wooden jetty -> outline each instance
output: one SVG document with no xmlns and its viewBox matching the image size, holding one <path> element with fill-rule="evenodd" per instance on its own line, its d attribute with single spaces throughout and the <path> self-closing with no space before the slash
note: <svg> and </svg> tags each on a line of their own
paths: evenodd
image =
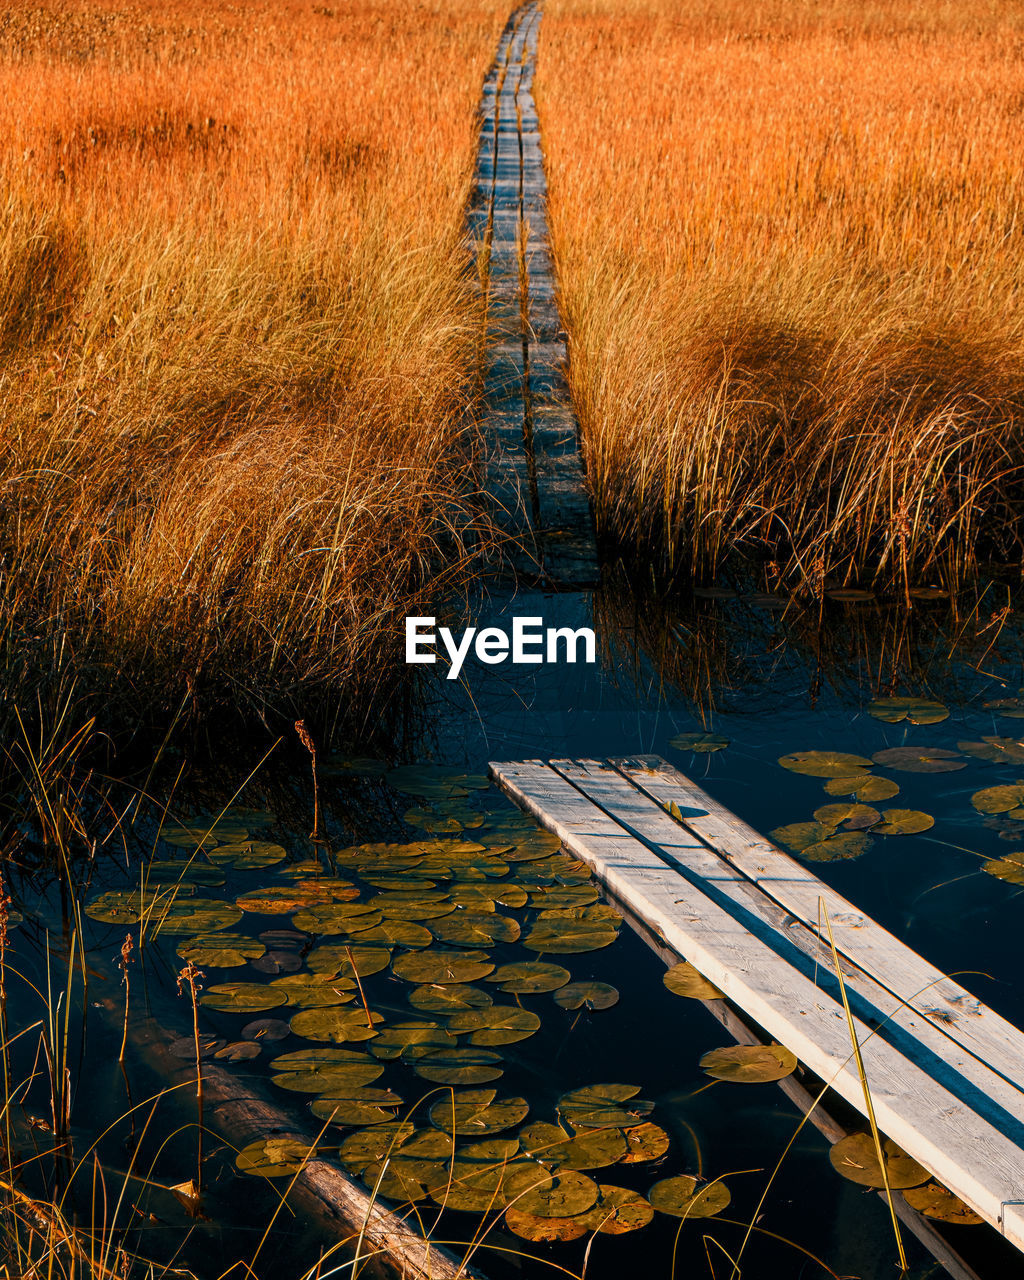
<svg viewBox="0 0 1024 1280">
<path fill-rule="evenodd" d="M 632 925 L 667 959 L 687 959 L 766 1034 L 790 1049 L 805 1067 L 863 1115 L 865 1106 L 826 925 L 831 925 L 879 1128 L 1018 1248 L 1024 1250 L 1024 1035 L 758 833 L 658 756 L 608 760 L 560 760 L 491 764 L 492 777 L 591 869 Z M 904 1216 L 954 1275 L 972 1276 L 931 1227 L 899 1199 Z M 812 1091 L 794 1080 L 810 1107 Z"/>
<path fill-rule="evenodd" d="M 598 578 L 594 525 L 579 446 L 578 430 L 564 371 L 568 354 L 556 304 L 553 265 L 548 244 L 545 179 L 537 113 L 531 91 L 541 11 L 537 2 L 518 7 L 508 21 L 483 89 L 481 131 L 474 195 L 467 219 L 486 304 L 483 417 L 480 426 L 484 456 L 482 486 L 490 497 L 493 519 L 507 536 L 506 560 L 521 578 L 559 589 L 592 585 Z"/>
</svg>

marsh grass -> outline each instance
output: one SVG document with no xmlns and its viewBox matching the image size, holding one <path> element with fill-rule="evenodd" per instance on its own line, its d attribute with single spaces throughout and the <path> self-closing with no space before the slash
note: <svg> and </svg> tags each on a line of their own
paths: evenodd
<svg viewBox="0 0 1024 1280">
<path fill-rule="evenodd" d="M 985 559 L 1000 562 L 1016 577 L 1023 547 L 1024 344 L 1019 305 L 1023 119 L 1019 91 L 1020 13 L 979 3 L 928 7 L 912 0 L 856 6 L 837 0 L 814 7 L 708 0 L 684 10 L 660 0 L 559 0 L 548 7 L 542 32 L 537 91 L 546 143 L 560 300 L 570 340 L 571 377 L 601 533 L 606 545 L 684 579 L 708 582 L 737 551 L 761 566 L 769 586 L 863 583 L 905 597 L 910 583 L 962 584 Z"/>
<path fill-rule="evenodd" d="M 233 702 L 266 715 L 269 703 L 298 706 L 316 692 L 365 707 L 383 688 L 396 618 L 463 580 L 478 520 L 465 465 L 480 316 L 461 224 L 474 162 L 476 98 L 502 14 L 475 0 L 445 0 L 433 10 L 382 4 L 332 10 L 295 4 L 135 3 L 114 8 L 91 0 L 73 9 L 54 3 L 10 6 L 0 22 L 0 408 L 0 631 L 5 693 L 24 700 L 64 670 L 82 693 L 102 687 L 108 713 L 121 704 L 129 717 Z"/>
</svg>

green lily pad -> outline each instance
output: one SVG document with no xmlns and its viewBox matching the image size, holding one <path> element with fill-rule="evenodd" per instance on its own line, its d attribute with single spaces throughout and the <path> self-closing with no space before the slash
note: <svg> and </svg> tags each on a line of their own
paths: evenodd
<svg viewBox="0 0 1024 1280">
<path fill-rule="evenodd" d="M 901 809 L 887 809 L 882 814 L 882 821 L 872 829 L 872 833 L 885 836 L 916 834 L 934 827 L 934 817 L 921 811 Z"/>
<path fill-rule="evenodd" d="M 871 768 L 872 761 L 857 755 L 831 751 L 805 751 L 792 753 L 779 758 L 778 763 L 784 768 L 805 775 L 823 778 L 848 777 L 859 772 L 864 772 Z"/>
<path fill-rule="evenodd" d="M 967 762 L 962 759 L 961 753 L 950 749 L 903 746 L 880 750 L 872 756 L 874 763 L 900 771 L 919 773 L 938 773 L 956 771 L 966 767 Z"/>
<path fill-rule="evenodd" d="M 541 1019 L 534 1012 L 514 1006 L 494 1006 L 455 1013 L 449 1017 L 447 1025 L 449 1030 L 457 1035 L 469 1032 L 470 1045 L 494 1046 L 513 1043 L 526 1039 L 540 1029 Z"/>
<path fill-rule="evenodd" d="M 200 968 L 229 968 L 243 966 L 247 960 L 262 957 L 267 949 L 263 943 L 245 935 L 226 933 L 215 933 L 211 935 L 203 935 L 178 944 L 177 953 L 183 960 L 190 960 Z"/>
<path fill-rule="evenodd" d="M 1024 885 L 1024 851 L 1006 855 L 1000 858 L 986 861 L 983 865 L 983 871 L 1007 882 L 1019 885 Z"/>
<path fill-rule="evenodd" d="M 682 962 L 670 967 L 663 976 L 663 983 L 668 990 L 680 996 L 702 1000 L 721 999 L 725 998 L 723 993 L 711 983 L 689 962 Z"/>
<path fill-rule="evenodd" d="M 439 900 L 395 900 L 395 895 L 381 895 L 371 900 L 371 904 L 380 910 L 385 921 L 401 921 L 420 922 L 426 920 L 435 920 L 452 914 L 456 909 L 455 901 Z"/>
<path fill-rule="evenodd" d="M 583 1222 L 587 1231 L 610 1235 L 622 1235 L 649 1225 L 655 1213 L 650 1203 L 634 1190 L 615 1186 L 599 1184 L 599 1200 L 594 1207 L 577 1217 L 576 1221 Z"/>
<path fill-rule="evenodd" d="M 504 1215 L 504 1222 L 509 1231 L 523 1239 L 536 1243 L 570 1242 L 580 1239 L 591 1231 L 586 1214 L 567 1217 L 542 1217 L 532 1214 L 523 1213 L 513 1205 L 508 1208 Z"/>
<path fill-rule="evenodd" d="M 286 858 L 288 852 L 279 845 L 270 842 L 246 841 L 242 843 L 221 845 L 207 851 L 207 855 L 215 865 L 240 870 L 263 868 L 277 864 Z"/>
<path fill-rule="evenodd" d="M 904 1190 L 904 1198 L 911 1207 L 924 1216 L 936 1220 L 959 1225 L 980 1225 L 985 1221 L 967 1205 L 944 1186 L 935 1182 L 929 1182 L 921 1186 Z"/>
<path fill-rule="evenodd" d="M 623 1130 L 623 1136 L 627 1146 L 626 1154 L 621 1158 L 620 1163 L 625 1164 L 644 1163 L 659 1159 L 670 1149 L 670 1138 L 665 1130 L 650 1122 Z"/>
<path fill-rule="evenodd" d="M 153 860 L 146 865 L 147 883 L 151 892 L 156 885 L 184 885 L 210 887 L 219 887 L 225 883 L 225 875 L 220 869 L 199 861 Z"/>
<path fill-rule="evenodd" d="M 874 803 L 892 798 L 899 793 L 900 787 L 894 780 L 871 774 L 860 774 L 855 776 L 829 779 L 824 783 L 826 793 L 832 796 L 851 796 L 861 803 Z"/>
<path fill-rule="evenodd" d="M 522 941 L 522 945 L 528 949 L 544 954 L 576 954 L 601 949 L 614 943 L 618 936 L 616 929 L 601 921 L 562 919 L 539 919 Z"/>
<path fill-rule="evenodd" d="M 817 822 L 801 822 L 774 829 L 768 835 L 775 842 L 809 860 L 816 861 L 844 860 L 859 857 L 871 847 L 871 838 L 861 832 L 834 832 L 834 829 Z"/>
<path fill-rule="evenodd" d="M 597 902 L 600 894 L 594 884 L 567 886 L 554 885 L 530 890 L 530 906 L 546 909 L 562 909 L 588 905 Z"/>
<path fill-rule="evenodd" d="M 431 950 L 403 955 L 392 964 L 393 973 L 404 980 L 421 985 L 426 984 L 439 985 L 471 983 L 485 977 L 493 972 L 494 966 L 485 951 L 475 950 L 460 952 L 441 950 Z"/>
<path fill-rule="evenodd" d="M 496 1098 L 496 1090 L 466 1090 L 451 1096 L 442 1097 L 431 1106 L 429 1113 L 431 1123 L 441 1130 L 460 1136 L 490 1137 L 521 1123 L 529 1111 L 529 1104 L 521 1097 Z"/>
<path fill-rule="evenodd" d="M 1006 765 L 1015 765 L 1024 763 L 1024 746 L 1017 739 L 995 736 L 984 736 L 981 742 L 958 742 L 957 746 L 959 750 L 973 757 L 992 763 Z"/>
<path fill-rule="evenodd" d="M 307 964 L 312 973 L 353 980 L 357 975 L 361 979 L 386 970 L 392 961 L 387 947 L 378 946 L 362 947 L 356 943 L 349 945 L 324 945 L 313 950 L 307 958 Z"/>
<path fill-rule="evenodd" d="M 501 991 L 508 994 L 538 994 L 550 992 L 558 989 L 570 981 L 571 973 L 562 966 L 543 962 L 529 961 L 504 965 L 495 970 L 485 981 L 498 984 Z"/>
<path fill-rule="evenodd" d="M 319 1119 L 340 1126 L 369 1125 L 393 1121 L 396 1108 L 402 1105 L 403 1099 L 390 1090 L 352 1087 L 339 1090 L 315 1099 L 310 1108 L 313 1115 Z"/>
<path fill-rule="evenodd" d="M 318 904 L 298 912 L 291 918 L 295 929 L 318 935 L 354 934 L 379 926 L 384 917 L 365 902 L 333 902 Z"/>
<path fill-rule="evenodd" d="M 1004 813 L 1024 807 L 1024 781 L 1018 781 L 1014 783 L 982 789 L 972 795 L 971 802 L 975 809 L 986 814 Z"/>
<path fill-rule="evenodd" d="M 431 834 L 457 833 L 463 830 L 463 824 L 457 817 L 440 813 L 430 809 L 414 808 L 406 812 L 403 816 L 404 821 L 410 825 L 416 826 Z"/>
<path fill-rule="evenodd" d="M 493 1003 L 492 997 L 486 992 L 476 987 L 464 984 L 428 985 L 416 987 L 408 996 L 409 1003 L 419 1011 L 432 1014 L 447 1014 L 488 1007 Z"/>
<path fill-rule="evenodd" d="M 688 1174 L 664 1179 L 652 1186 L 648 1194 L 649 1201 L 655 1210 L 668 1215 L 685 1219 L 713 1217 L 727 1207 L 731 1201 L 731 1194 L 723 1181 L 716 1181 L 698 1186 L 698 1180 Z"/>
<path fill-rule="evenodd" d="M 482 1084 L 498 1078 L 503 1074 L 500 1054 L 484 1048 L 464 1048 L 444 1049 L 429 1053 L 414 1061 L 413 1066 L 417 1075 L 424 1079 L 443 1084 Z"/>
<path fill-rule="evenodd" d="M 619 991 L 609 984 L 592 980 L 570 983 L 555 992 L 553 998 L 556 1004 L 567 1010 L 575 1010 L 583 1008 L 594 1011 L 607 1009 L 615 1005 L 619 999 Z"/>
<path fill-rule="evenodd" d="M 627 1145 L 620 1128 L 586 1128 L 575 1135 L 567 1134 L 557 1126 L 541 1122 L 526 1127 L 520 1134 L 520 1146 L 523 1151 L 541 1163 L 560 1170 L 569 1169 L 579 1171 L 601 1168 L 618 1162 L 627 1152 Z"/>
<path fill-rule="evenodd" d="M 140 923 L 144 911 L 150 910 L 153 899 L 148 895 L 143 895 L 137 890 L 112 890 L 99 895 L 84 906 L 84 912 L 89 918 L 105 923 L 120 925 L 132 925 Z"/>
<path fill-rule="evenodd" d="M 316 891 L 285 885 L 264 887 L 245 892 L 236 898 L 236 906 L 242 910 L 253 914 L 284 915 L 310 908 L 324 901 L 323 896 Z"/>
<path fill-rule="evenodd" d="M 640 1091 L 639 1086 L 617 1083 L 607 1083 L 575 1089 L 561 1096 L 557 1104 L 559 1112 L 575 1129 L 598 1127 L 610 1127 L 625 1128 L 634 1127 L 646 1118 L 653 1108 L 653 1103 L 635 1097 Z"/>
<path fill-rule="evenodd" d="M 904 721 L 917 725 L 924 725 L 938 723 L 949 717 L 949 710 L 939 701 L 910 697 L 887 697 L 877 699 L 868 706 L 868 714 L 877 719 L 890 723 L 898 723 Z"/>
<path fill-rule="evenodd" d="M 368 1025 L 365 1010 L 360 1007 L 346 1008 L 328 1007 L 306 1009 L 292 1017 L 289 1024 L 293 1034 L 315 1041 L 339 1044 L 350 1042 L 358 1042 L 371 1039 L 377 1035 L 376 1031 Z M 374 1027 L 384 1021 L 382 1015 L 371 1011 L 371 1019 Z"/>
<path fill-rule="evenodd" d="M 283 976 L 272 980 L 270 987 L 282 993 L 285 997 L 288 1005 L 300 1008 L 322 1008 L 348 1004 L 354 1000 L 356 993 L 354 980 L 348 979 L 339 979 L 322 975 L 297 973 Z"/>
<path fill-rule="evenodd" d="M 730 744 L 730 740 L 720 735 L 709 733 L 698 733 L 684 733 L 677 735 L 670 740 L 669 745 L 677 750 L 698 753 L 711 753 L 727 748 Z"/>
<path fill-rule="evenodd" d="M 250 1012 L 263 1011 L 278 1007 L 285 1003 L 285 996 L 267 984 L 241 982 L 213 985 L 200 998 L 200 1003 L 207 1007 L 226 1012 Z"/>
<path fill-rule="evenodd" d="M 411 949 L 420 949 L 433 945 L 434 937 L 431 931 L 423 926 L 412 921 L 399 919 L 386 919 L 369 930 L 359 932 L 358 939 L 360 947 L 383 946 L 389 949 L 399 946 Z"/>
<path fill-rule="evenodd" d="M 596 1204 L 599 1194 L 597 1183 L 583 1174 L 572 1170 L 565 1170 L 552 1178 L 549 1186 L 538 1187 L 527 1191 L 518 1198 L 515 1206 L 517 1211 L 539 1217 L 562 1218 L 575 1216 L 591 1208 Z"/>
<path fill-rule="evenodd" d="M 797 1059 L 787 1048 L 775 1043 L 768 1045 L 738 1045 L 712 1050 L 701 1057 L 699 1065 L 706 1073 L 716 1079 L 746 1083 L 760 1083 L 780 1080 L 792 1074 L 797 1066 Z"/>
<path fill-rule="evenodd" d="M 819 807 L 814 813 L 814 817 L 817 822 L 834 830 L 841 826 L 846 830 L 865 830 L 872 827 L 881 820 L 880 812 L 870 806 L 859 803 L 836 803 Z"/>
<path fill-rule="evenodd" d="M 439 1050 L 451 1049 L 457 1046 L 457 1040 L 449 1031 L 440 1027 L 436 1022 L 411 1021 L 391 1025 L 379 1033 L 370 1046 L 370 1051 L 374 1056 L 384 1060 L 402 1059 L 410 1061 Z"/>
<path fill-rule="evenodd" d="M 160 839 L 171 845 L 192 850 L 200 848 L 209 849 L 215 847 L 218 841 L 216 836 L 208 832 L 206 827 L 192 827 L 180 824 L 168 824 L 160 828 L 159 835 Z"/>
<path fill-rule="evenodd" d="M 339 1159 L 347 1170 L 358 1175 L 369 1165 L 396 1152 L 415 1133 L 415 1126 L 409 1121 L 389 1121 L 349 1134 L 342 1142 L 339 1149 Z"/>
<path fill-rule="evenodd" d="M 266 1178 L 291 1177 L 310 1159 L 316 1157 L 316 1149 L 298 1141 L 281 1138 L 265 1138 L 250 1143 L 239 1152 L 235 1162 L 238 1169 L 247 1174 Z"/>
<path fill-rule="evenodd" d="M 870 1133 L 853 1133 L 834 1144 L 829 1153 L 832 1166 L 845 1178 L 860 1185 L 879 1189 L 884 1188 L 888 1179 L 889 1188 L 901 1190 L 921 1185 L 930 1179 L 930 1174 L 890 1139 L 883 1138 L 881 1143 L 885 1168 L 884 1176 L 873 1137 Z"/>
<path fill-rule="evenodd" d="M 528 900 L 527 891 L 520 885 L 509 882 L 495 884 L 478 883 L 454 885 L 451 892 L 451 901 L 461 907 L 478 911 L 492 911 L 496 903 L 516 910 L 526 905 Z"/>
<path fill-rule="evenodd" d="M 160 904 L 150 918 L 154 925 L 154 932 L 162 936 L 173 936 L 205 934 L 227 929 L 241 920 L 243 914 L 233 904 L 211 899 L 183 897 L 180 893 L 166 908 Z"/>
<path fill-rule="evenodd" d="M 381 1076 L 385 1069 L 381 1064 L 364 1054 L 358 1056 L 359 1060 L 355 1060 L 316 1067 L 303 1071 L 282 1072 L 272 1077 L 272 1082 L 285 1089 L 296 1092 L 324 1095 L 338 1093 L 370 1084 Z"/>
<path fill-rule="evenodd" d="M 442 941 L 475 947 L 487 948 L 498 942 L 514 942 L 520 937 L 519 924 L 511 917 L 499 914 L 479 914 L 460 911 L 432 923 L 431 930 L 434 936 Z"/>
<path fill-rule="evenodd" d="M 215 1058 L 233 1062 L 238 1061 L 252 1060 L 260 1056 L 262 1050 L 259 1044 L 250 1040 L 243 1039 L 229 1043 L 218 1049 L 214 1054 Z"/>
</svg>

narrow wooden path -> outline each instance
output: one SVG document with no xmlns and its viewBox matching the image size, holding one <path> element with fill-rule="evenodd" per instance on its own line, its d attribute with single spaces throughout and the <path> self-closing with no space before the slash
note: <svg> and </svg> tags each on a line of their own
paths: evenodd
<svg viewBox="0 0 1024 1280">
<path fill-rule="evenodd" d="M 545 180 L 537 114 L 531 91 L 541 13 L 538 2 L 518 7 L 507 23 L 483 91 L 481 141 L 469 224 L 486 302 L 485 404 L 482 425 L 484 460 L 483 486 L 492 498 L 494 519 L 509 538 L 505 556 L 520 577 L 558 588 L 586 587 L 598 579 L 593 519 L 579 446 L 577 425 L 564 372 L 567 353 L 556 304 L 553 266 L 548 245 Z"/>
<path fill-rule="evenodd" d="M 924 960 L 657 756 L 607 761 L 571 760 L 491 764 L 492 774 L 505 790 L 587 864 L 643 935 L 694 965 L 736 1005 L 858 1111 L 866 1110 L 825 922 L 831 925 L 880 1128 L 1011 1242 L 1024 1250 L 1024 1034 Z"/>
</svg>

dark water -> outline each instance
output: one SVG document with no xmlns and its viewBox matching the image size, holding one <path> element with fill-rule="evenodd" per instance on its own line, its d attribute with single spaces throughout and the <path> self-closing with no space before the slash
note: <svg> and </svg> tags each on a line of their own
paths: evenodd
<svg viewBox="0 0 1024 1280">
<path fill-rule="evenodd" d="M 982 705 L 1023 685 L 1017 618 L 998 616 L 1001 600 L 951 617 L 944 606 L 920 607 L 911 618 L 874 607 L 829 605 L 825 617 L 699 600 L 683 614 L 621 594 L 496 597 L 474 606 L 476 626 L 537 614 L 549 625 L 594 626 L 600 639 L 596 666 L 485 667 L 470 657 L 459 683 L 445 680 L 443 666 L 423 667 L 420 706 L 408 730 L 419 741 L 413 755 L 482 772 L 488 762 L 536 757 L 662 754 L 761 831 L 806 818 L 827 801 L 821 781 L 784 770 L 775 762 L 793 750 L 828 749 L 868 755 L 886 746 L 954 747 L 985 735 L 1015 737 L 1020 722 L 997 715 Z M 663 964 L 627 928 L 613 947 L 563 958 L 575 979 L 593 978 L 616 986 L 622 998 L 614 1008 L 578 1016 L 555 1007 L 550 996 L 521 997 L 543 1019 L 539 1033 L 505 1050 L 500 1096 L 522 1094 L 531 1104 L 531 1120 L 554 1120 L 554 1104 L 567 1089 L 604 1081 L 629 1081 L 656 1105 L 651 1118 L 670 1133 L 674 1146 L 657 1168 L 616 1166 L 595 1176 L 645 1192 L 659 1178 L 686 1173 L 726 1177 L 734 1199 L 721 1219 L 679 1223 L 657 1214 L 651 1227 L 619 1238 L 597 1237 L 587 1257 L 584 1243 L 531 1247 L 500 1229 L 489 1233 L 476 1262 L 487 1274 L 592 1278 L 725 1276 L 762 1193 L 800 1121 L 774 1085 L 706 1087 L 700 1056 L 730 1042 L 702 1005 L 678 999 L 663 989 Z M 1024 1021 L 1024 995 L 1017 980 L 1020 890 L 981 871 L 982 857 L 999 857 L 1019 846 L 985 823 L 969 798 L 977 789 L 1015 779 L 1017 770 L 972 759 L 961 772 L 927 775 L 899 773 L 899 807 L 918 808 L 936 817 L 928 833 L 880 839 L 857 861 L 814 864 L 815 872 L 992 1006 L 1018 1023 Z M 899 1272 L 887 1211 L 877 1196 L 838 1178 L 828 1162 L 827 1143 L 805 1125 L 773 1179 L 741 1275 L 766 1279 L 837 1275 L 882 1280 Z M 260 1248 L 252 1273 L 265 1277 L 299 1277 L 325 1245 L 302 1222 L 282 1213 L 265 1245 L 258 1245 L 277 1200 L 273 1187 L 234 1172 L 233 1153 L 212 1138 L 205 1144 L 204 1178 L 208 1221 L 194 1222 L 168 1191 L 129 1182 L 130 1194 L 109 1211 L 116 1226 L 132 1229 L 130 1244 L 208 1280 Z M 195 1161 L 194 1100 L 184 1090 L 157 1103 L 157 1118 L 146 1122 L 161 1082 L 139 1059 L 129 1057 L 130 1101 L 117 1059 L 118 1037 L 100 1003 L 120 1000 L 110 983 L 92 982 L 81 1020 L 76 1011 L 66 1038 L 74 1089 L 73 1130 L 79 1160 L 101 1129 L 113 1126 L 100 1147 L 112 1181 L 130 1165 L 164 1187 L 190 1177 Z M 323 788 L 333 842 L 412 838 L 400 820 L 407 803 L 374 781 L 331 782 Z M 187 1024 L 187 1006 L 174 994 L 174 943 L 154 947 L 136 970 L 134 1000 Z M 887 725 L 865 713 L 877 692 L 914 694 L 943 700 L 950 717 L 935 726 Z M 29 921 L 16 936 L 19 964 L 42 991 L 61 988 L 61 948 Z M 986 1280 L 1024 1275 L 1021 1261 L 985 1228 L 955 1230 Z M 306 858 L 308 794 L 296 785 L 271 837 Z M 387 972 L 366 979 L 370 1005 L 390 1017 L 417 1015 Z M 729 738 L 727 750 L 697 757 L 669 745 L 678 732 L 708 728 Z M 84 922 L 97 967 L 110 967 L 124 930 Z M 45 1016 L 45 1002 L 24 992 L 16 1000 L 26 1051 L 38 1036 L 32 1021 Z M 305 1046 L 294 1035 L 237 1072 L 263 1081 L 267 1057 Z M 204 1011 L 203 1025 L 231 1039 L 245 1015 Z M 942 1273 L 911 1237 L 904 1233 L 914 1278 Z M 385 1078 L 410 1103 L 423 1088 L 407 1067 Z M 46 1079 L 26 1088 L 25 1109 L 45 1122 Z M 469 1215 L 449 1214 L 448 1239 L 467 1239 L 475 1225 Z M 250 917 L 233 929 L 287 928 L 288 917 Z M 280 808 L 257 781 L 241 802 Z M 262 873 L 235 873 L 229 890 L 266 883 Z M 261 980 L 242 969 L 211 974 L 210 981 Z M 491 789 L 478 802 L 498 812 L 507 803 Z M 530 958 L 515 946 L 495 948 L 498 959 Z M 82 1206 L 84 1171 L 67 1203 Z M 296 1095 L 275 1095 L 282 1106 L 302 1106 Z M 51 897 L 46 916 L 60 918 L 60 900 Z M 80 982 L 72 992 L 71 1007 L 83 1005 Z M 28 1075 L 34 1053 L 24 1052 L 20 1068 Z"/>
</svg>

